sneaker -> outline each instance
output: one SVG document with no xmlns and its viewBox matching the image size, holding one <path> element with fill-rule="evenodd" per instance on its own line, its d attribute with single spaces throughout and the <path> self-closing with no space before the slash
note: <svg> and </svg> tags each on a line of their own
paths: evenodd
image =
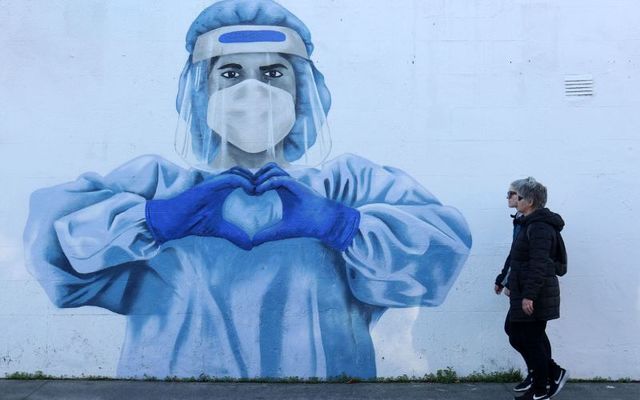
<svg viewBox="0 0 640 400">
<path fill-rule="evenodd" d="M 559 393 L 567 381 L 569 377 L 569 373 L 565 368 L 560 368 L 558 375 L 550 380 L 549 397 L 550 398 L 554 396 Z"/>
<path fill-rule="evenodd" d="M 532 385 L 532 376 L 531 372 L 529 372 L 525 379 L 514 387 L 513 390 L 516 392 L 524 392 L 530 389 Z"/>
<path fill-rule="evenodd" d="M 518 397 L 514 397 L 514 400 L 541 400 L 550 399 L 549 394 L 546 392 L 538 394 L 536 394 L 532 387 L 531 389 L 527 390 L 523 395 Z"/>
</svg>

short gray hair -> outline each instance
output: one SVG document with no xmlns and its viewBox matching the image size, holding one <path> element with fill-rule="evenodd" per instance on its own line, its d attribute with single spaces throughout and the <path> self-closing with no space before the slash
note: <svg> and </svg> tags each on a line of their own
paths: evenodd
<svg viewBox="0 0 640 400">
<path fill-rule="evenodd" d="M 544 185 L 537 181 L 532 176 L 527 178 L 517 180 L 511 183 L 511 185 L 518 193 L 518 195 L 523 197 L 524 199 L 532 202 L 532 207 L 536 209 L 545 207 L 547 200 L 547 189 Z"/>
<path fill-rule="evenodd" d="M 536 182 L 534 178 L 533 177 L 529 177 L 524 179 L 519 179 L 514 181 L 510 184 L 510 188 L 512 188 L 517 192 L 519 192 L 522 185 L 523 185 L 528 182 Z"/>
</svg>

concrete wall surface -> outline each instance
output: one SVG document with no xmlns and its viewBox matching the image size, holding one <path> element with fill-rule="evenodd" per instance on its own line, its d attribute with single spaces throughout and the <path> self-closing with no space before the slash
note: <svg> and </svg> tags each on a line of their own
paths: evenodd
<svg viewBox="0 0 640 400">
<path fill-rule="evenodd" d="M 300 18 L 310 30 L 315 47 L 311 60 L 324 77 L 333 102 L 327 118 L 331 131 L 331 159 L 347 153 L 406 173 L 462 219 L 441 231 L 461 229 L 459 242 L 451 245 L 452 258 L 433 259 L 451 274 L 438 301 L 363 301 L 353 274 L 343 272 L 336 284 L 348 293 L 352 315 L 330 316 L 336 332 L 360 318 L 363 328 L 351 338 L 337 337 L 323 325 L 313 340 L 314 368 L 298 374 L 327 376 L 344 371 L 358 375 L 363 353 L 354 353 L 355 367 L 323 367 L 348 352 L 337 346 L 339 355 L 329 353 L 330 344 L 347 340 L 372 342 L 371 367 L 364 376 L 418 376 L 451 366 L 459 375 L 525 367 L 520 357 L 510 346 L 502 328 L 509 299 L 493 294 L 493 283 L 509 251 L 513 232 L 505 197 L 510 181 L 532 175 L 549 189 L 548 207 L 565 218 L 563 235 L 569 254 L 569 273 L 561 279 L 561 318 L 547 325 L 555 360 L 580 378 L 607 377 L 640 379 L 640 253 L 637 208 L 640 201 L 640 50 L 639 2 L 632 0 L 436 0 L 358 1 L 336 0 L 280 0 L 280 4 Z M 159 289 L 135 284 L 134 273 L 76 293 L 73 281 L 57 287 L 62 279 L 97 280 L 93 270 L 84 275 L 61 261 L 57 241 L 42 245 L 38 254 L 23 238 L 33 191 L 76 180 L 83 173 L 94 172 L 101 177 L 141 155 L 152 154 L 188 169 L 174 150 L 174 133 L 178 117 L 174 103 L 180 75 L 188 54 L 183 43 L 188 27 L 210 1 L 106 0 L 0 0 L 0 185 L 3 189 L 0 202 L 0 375 L 21 371 L 70 376 L 92 375 L 111 376 L 136 375 L 131 346 L 145 358 L 144 345 L 155 346 L 153 358 L 135 361 L 150 367 L 148 375 L 193 375 L 169 356 L 182 340 L 206 343 L 209 333 L 178 332 L 163 353 L 162 318 L 135 305 L 117 306 L 93 300 L 104 291 L 146 291 L 146 303 L 165 301 Z M 239 376 L 292 374 L 309 353 L 292 324 L 277 327 L 261 322 L 255 326 L 236 326 L 239 343 L 227 354 L 240 369 L 203 369 L 204 374 Z M 282 336 L 280 353 L 271 356 L 265 348 L 252 373 L 251 349 L 242 344 L 243 336 L 258 326 Z M 408 238 L 385 249 L 380 259 L 409 257 L 411 241 L 423 228 L 403 222 Z M 52 221 L 32 217 L 66 205 L 44 195 L 28 224 L 52 231 Z M 62 272 L 35 271 L 28 264 L 38 257 L 60 267 Z M 195 347 L 198 359 L 222 357 L 222 353 L 202 354 L 206 347 Z M 467 258 L 465 221 L 474 240 Z M 294 277 L 284 291 L 310 283 Z M 229 312 L 249 313 L 228 298 Z M 164 316 L 198 315 L 172 308 Z M 266 266 L 283 252 L 263 253 Z M 267 373 L 266 358 L 276 357 L 274 372 Z M 336 309 L 329 305 L 317 312 L 321 319 Z M 411 289 L 399 289 L 395 296 L 412 296 Z M 575 91 L 575 81 L 582 82 L 580 97 Z M 354 261 L 347 251 L 343 266 Z M 228 322 L 228 317 L 223 309 L 219 321 Z M 53 297 L 64 295 L 63 305 Z M 164 362 L 168 369 L 153 369 Z"/>
</svg>

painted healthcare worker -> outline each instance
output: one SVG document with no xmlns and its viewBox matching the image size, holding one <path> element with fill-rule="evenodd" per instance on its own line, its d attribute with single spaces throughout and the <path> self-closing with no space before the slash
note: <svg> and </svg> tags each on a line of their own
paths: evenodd
<svg viewBox="0 0 640 400">
<path fill-rule="evenodd" d="M 25 236 L 28 266 L 57 307 L 98 306 L 127 316 L 127 329 L 118 369 L 118 376 L 331 377 L 343 374 L 367 379 L 376 375 L 374 350 L 369 327 L 389 307 L 436 306 L 443 301 L 467 257 L 472 242 L 468 228 L 459 212 L 442 204 L 404 172 L 348 154 L 323 163 L 330 147 L 326 117 L 331 99 L 323 77 L 309 59 L 313 49 L 308 30 L 300 20 L 278 4 L 268 0 L 226 0 L 210 6 L 196 18 L 187 35 L 188 60 L 181 77 L 177 103 L 180 115 L 175 146 L 192 167 L 184 169 L 158 156 L 142 156 L 103 176 L 88 172 L 75 181 L 33 192 Z"/>
</svg>

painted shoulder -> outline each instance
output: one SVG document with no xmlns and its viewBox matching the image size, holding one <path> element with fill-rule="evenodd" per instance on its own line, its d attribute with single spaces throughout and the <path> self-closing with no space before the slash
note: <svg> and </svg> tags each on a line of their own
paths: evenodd
<svg viewBox="0 0 640 400">
<path fill-rule="evenodd" d="M 324 168 L 333 171 L 338 171 L 343 174 L 346 173 L 353 176 L 361 178 L 380 179 L 391 179 L 400 184 L 404 184 L 407 186 L 421 186 L 418 182 L 403 170 L 393 167 L 377 164 L 360 156 L 349 153 L 345 153 L 326 163 Z"/>
<path fill-rule="evenodd" d="M 333 172 L 348 173 L 351 175 L 360 175 L 362 171 L 383 169 L 383 167 L 363 157 L 349 153 L 345 153 L 324 163 L 320 169 L 321 171 L 326 172 L 332 171 Z"/>
<path fill-rule="evenodd" d="M 162 192 L 170 188 L 178 188 L 183 189 L 192 185 L 195 178 L 195 172 L 181 167 L 157 155 L 142 155 L 120 166 L 104 177 L 106 185 L 118 191 L 124 191 L 142 194 L 149 198 L 154 197 L 158 192 Z"/>
<path fill-rule="evenodd" d="M 160 156 L 149 154 L 137 157 L 123 164 L 115 169 L 106 176 L 114 176 L 125 175 L 134 177 L 139 176 L 148 176 L 151 174 L 155 174 L 159 171 L 165 171 L 169 173 L 174 173 L 187 172 L 187 170 L 175 164 Z"/>
</svg>

